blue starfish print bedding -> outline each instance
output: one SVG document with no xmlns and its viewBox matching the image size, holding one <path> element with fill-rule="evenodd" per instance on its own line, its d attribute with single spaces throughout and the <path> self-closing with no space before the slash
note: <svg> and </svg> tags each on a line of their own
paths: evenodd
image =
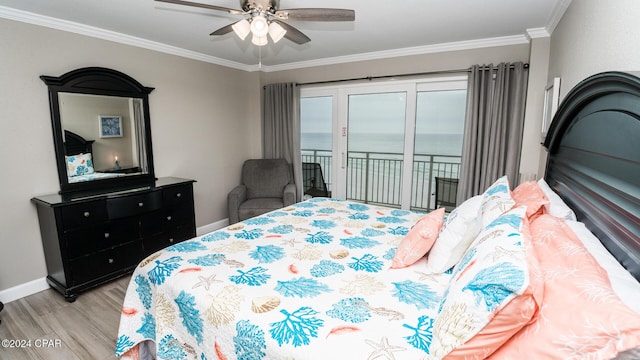
<svg viewBox="0 0 640 360">
<path fill-rule="evenodd" d="M 174 245 L 152 255 L 140 263 L 132 275 L 124 302 L 115 354 L 124 358 L 144 358 L 145 354 L 161 359 L 418 359 L 427 358 L 434 320 L 451 274 L 426 274 L 426 258 L 404 269 L 390 269 L 396 247 L 412 225 L 425 214 L 334 199 L 314 198 Z"/>
</svg>

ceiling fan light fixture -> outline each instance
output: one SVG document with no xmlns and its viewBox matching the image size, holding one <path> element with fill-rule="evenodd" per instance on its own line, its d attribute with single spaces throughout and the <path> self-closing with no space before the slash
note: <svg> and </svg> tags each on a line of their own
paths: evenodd
<svg viewBox="0 0 640 360">
<path fill-rule="evenodd" d="M 232 29 L 241 40 L 245 40 L 248 35 L 251 31 L 251 26 L 248 20 L 244 19 L 239 21 L 232 25 Z"/>
<path fill-rule="evenodd" d="M 252 43 L 257 46 L 263 46 L 267 45 L 268 41 L 267 36 L 258 36 L 255 34 L 253 34 L 252 39 Z"/>
<path fill-rule="evenodd" d="M 252 18 L 250 29 L 254 36 L 262 37 L 266 37 L 269 31 L 269 25 L 266 18 L 262 15 L 257 15 Z"/>
<path fill-rule="evenodd" d="M 286 31 L 280 24 L 273 22 L 272 21 L 269 25 L 269 34 L 272 39 L 274 43 L 276 43 L 283 38 L 286 33 Z"/>
<path fill-rule="evenodd" d="M 276 43 L 284 37 L 299 45 L 308 43 L 311 39 L 299 30 L 292 26 L 279 20 L 308 21 L 355 21 L 355 11 L 347 9 L 317 8 L 279 9 L 279 0 L 239 0 L 242 10 L 183 0 L 154 0 L 162 2 L 171 3 L 225 12 L 229 14 L 245 16 L 245 19 L 224 26 L 210 33 L 211 36 L 219 36 L 234 32 L 243 40 L 252 32 L 252 43 L 261 46 L 267 45 L 269 36 Z"/>
</svg>

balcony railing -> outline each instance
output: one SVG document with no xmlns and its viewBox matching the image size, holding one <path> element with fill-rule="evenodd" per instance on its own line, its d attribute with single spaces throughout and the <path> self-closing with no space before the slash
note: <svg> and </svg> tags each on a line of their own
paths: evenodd
<svg viewBox="0 0 640 360">
<path fill-rule="evenodd" d="M 403 155 L 398 153 L 360 152 L 348 152 L 347 157 L 347 199 L 352 200 L 395 207 L 401 207 L 402 190 Z M 414 154 L 410 206 L 412 210 L 427 211 L 435 209 L 435 177 L 459 178 L 461 157 L 429 154 Z M 330 151 L 304 149 L 302 153 L 302 161 L 320 163 L 328 189 L 332 190 L 332 177 L 331 170 L 332 156 Z"/>
</svg>

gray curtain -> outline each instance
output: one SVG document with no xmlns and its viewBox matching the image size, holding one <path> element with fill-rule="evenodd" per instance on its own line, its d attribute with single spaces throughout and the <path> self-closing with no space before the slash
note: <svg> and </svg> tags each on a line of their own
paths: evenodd
<svg viewBox="0 0 640 360">
<path fill-rule="evenodd" d="M 511 185 L 517 181 L 521 154 L 528 71 L 521 62 L 511 64 L 501 63 L 495 67 L 491 65 L 473 65 L 468 79 L 468 89 L 462 160 L 457 198 L 458 204 L 472 196 L 480 194 L 496 180 L 502 176 L 507 175 Z"/>
<path fill-rule="evenodd" d="M 293 176 L 296 186 L 296 197 L 299 202 L 302 197 L 302 174 L 300 136 L 299 93 L 299 89 L 295 83 L 278 83 L 264 86 L 263 111 L 263 150 L 264 158 L 269 159 L 284 158 L 292 167 Z"/>
<path fill-rule="evenodd" d="M 137 152 L 138 165 L 145 173 L 148 169 L 146 149 L 145 138 L 144 120 L 143 101 L 144 100 L 135 98 L 132 103 L 133 107 L 133 121 L 135 125 L 135 132 L 136 142 L 138 145 L 136 149 L 133 150 Z"/>
</svg>

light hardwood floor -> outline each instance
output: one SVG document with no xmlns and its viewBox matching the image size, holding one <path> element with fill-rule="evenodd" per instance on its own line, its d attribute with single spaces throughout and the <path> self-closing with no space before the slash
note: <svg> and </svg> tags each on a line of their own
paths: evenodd
<svg viewBox="0 0 640 360">
<path fill-rule="evenodd" d="M 131 276 L 126 276 L 101 286 L 79 294 L 75 302 L 69 303 L 56 291 L 49 289 L 6 304 L 4 310 L 0 314 L 0 342 L 0 359 L 14 360 L 29 359 L 55 360 L 94 359 L 98 360 L 115 359 L 115 345 L 124 295 Z M 9 348 L 6 340 L 18 340 L 17 344 L 27 346 L 22 348 Z"/>
</svg>

